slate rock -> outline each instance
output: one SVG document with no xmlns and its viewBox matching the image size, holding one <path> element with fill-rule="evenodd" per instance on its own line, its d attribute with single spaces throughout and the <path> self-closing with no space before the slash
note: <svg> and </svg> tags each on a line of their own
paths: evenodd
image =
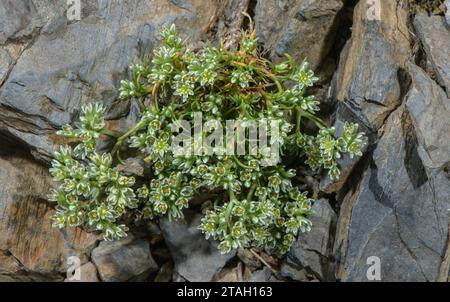
<svg viewBox="0 0 450 302">
<path fill-rule="evenodd" d="M 406 63 L 410 57 L 410 39 L 407 34 L 408 10 L 399 5 L 394 1 L 384 1 L 381 13 L 380 20 L 373 20 L 367 17 L 368 1 L 359 1 L 355 8 L 351 38 L 341 53 L 340 61 L 331 90 L 332 97 L 345 104 L 364 125 L 375 131 L 379 129 L 388 115 L 401 104 L 403 95 L 406 91 L 407 81 L 405 73 Z"/>
<path fill-rule="evenodd" d="M 450 200 L 450 180 L 444 172 L 428 176 L 417 153 L 417 141 L 413 124 L 407 110 L 402 106 L 389 117 L 385 127 L 385 132 L 373 154 L 373 159 L 363 173 L 359 184 L 349 191 L 342 203 L 334 248 L 334 256 L 337 262 L 336 278 L 342 281 L 367 281 L 368 258 L 374 256 L 380 259 L 381 281 L 436 281 L 440 279 L 440 271 L 448 271 L 448 265 L 442 261 L 447 250 Z"/>
<path fill-rule="evenodd" d="M 6 255 L 5 263 L 17 263 L 21 265 L 5 265 L 1 260 L 0 269 L 0 274 L 8 274 L 19 279 L 24 278 L 38 281 L 49 280 L 62 280 L 62 274 L 67 270 L 67 259 L 71 256 L 78 256 L 82 264 L 88 261 L 90 252 L 94 247 L 98 239 L 96 234 L 89 234 L 77 228 L 69 228 L 60 230 L 52 227 L 53 206 L 45 200 L 53 184 L 47 168 L 34 161 L 29 155 L 17 153 L 13 155 L 3 153 L 5 150 L 3 146 L 0 152 L 0 205 L 0 254 Z"/>
<path fill-rule="evenodd" d="M 272 58 L 276 60 L 280 60 L 284 58 L 285 53 L 288 53 L 298 60 L 302 60 L 307 58 L 312 68 L 316 69 L 330 50 L 333 40 L 329 38 L 335 30 L 335 24 L 337 16 L 343 5 L 343 1 L 339 0 L 278 0 L 274 1 L 257 1 L 254 12 L 256 29 L 260 41 L 269 52 Z"/>
<path fill-rule="evenodd" d="M 208 282 L 212 280 L 214 276 L 229 260 L 235 256 L 235 251 L 225 254 L 221 254 L 217 248 L 218 244 L 211 240 L 206 240 L 200 230 L 198 229 L 202 215 L 189 210 L 185 212 L 185 220 L 169 221 L 168 217 L 160 219 L 160 226 L 166 243 L 172 256 L 174 263 L 174 271 L 185 279 L 192 282 Z"/>
<path fill-rule="evenodd" d="M 447 94 L 450 98 L 450 63 L 449 59 L 450 55 L 450 29 L 446 23 L 445 18 L 438 15 L 416 14 L 414 21 L 414 27 L 427 55 L 427 58 L 430 62 L 439 83 L 446 88 Z"/>
<path fill-rule="evenodd" d="M 305 269 L 324 281 L 324 279 L 328 278 L 328 265 L 333 239 L 331 235 L 337 219 L 334 211 L 326 199 L 316 200 L 312 208 L 314 213 L 309 217 L 312 223 L 312 228 L 310 232 L 299 232 L 297 240 L 293 245 L 287 255 L 286 260 L 287 265 L 288 265 L 299 270 Z M 286 267 L 285 271 L 289 271 Z M 299 275 L 303 277 L 303 273 Z"/>
<path fill-rule="evenodd" d="M 136 281 L 142 281 L 146 279 L 150 273 L 158 270 L 158 266 L 153 259 L 151 254 L 148 240 L 144 238 L 140 238 L 130 234 L 124 239 L 112 242 L 102 241 L 99 246 L 92 251 L 92 260 L 97 268 L 102 281 L 111 282 Z"/>
<path fill-rule="evenodd" d="M 195 0 L 174 2 L 138 0 L 139 1 L 104 1 L 90 0 L 82 1 L 83 13 L 80 21 L 69 21 L 66 17 L 66 5 L 44 1 L 2 1 L 0 5 L 0 96 L 0 130 L 15 138 L 34 151 L 33 155 L 41 160 L 49 161 L 57 144 L 65 142 L 54 133 L 64 124 L 72 122 L 78 115 L 83 104 L 95 102 L 103 103 L 108 109 L 106 117 L 110 120 L 117 120 L 125 116 L 128 110 L 128 103 L 117 100 L 120 80 L 128 78 L 128 66 L 147 56 L 157 44 L 157 33 L 165 26 L 175 23 L 183 37 L 187 37 L 193 41 L 198 41 L 204 34 L 203 29 L 210 21 L 203 16 L 212 15 L 217 8 L 218 3 Z M 13 55 L 9 48 L 17 48 Z"/>
<path fill-rule="evenodd" d="M 269 282 L 273 276 L 271 271 L 269 268 L 265 267 L 262 267 L 264 268 L 252 272 L 251 277 L 246 281 L 249 282 Z"/>
<path fill-rule="evenodd" d="M 437 170 L 443 170 L 450 162 L 450 100 L 445 93 L 443 89 L 432 80 L 421 68 L 411 64 L 410 67 L 410 72 L 412 76 L 412 86 L 407 97 L 406 105 L 416 131 L 418 142 L 417 151 L 428 173 L 432 173 Z"/>
</svg>

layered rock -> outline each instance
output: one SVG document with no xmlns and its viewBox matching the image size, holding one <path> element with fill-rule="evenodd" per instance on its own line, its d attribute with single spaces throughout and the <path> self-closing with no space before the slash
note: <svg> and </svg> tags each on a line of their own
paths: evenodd
<svg viewBox="0 0 450 302">
<path fill-rule="evenodd" d="M 46 3 L 49 1 L 22 1 L 2 1 L 0 35 L 0 125 L 0 131 L 8 133 L 24 142 L 41 159 L 48 160 L 58 140 L 55 135 L 55 129 L 71 122 L 83 103 L 100 102 L 109 107 L 107 119 L 117 119 L 125 115 L 127 108 L 126 103 L 116 102 L 119 81 L 127 76 L 127 67 L 148 54 L 157 41 L 157 33 L 163 27 L 175 23 L 181 33 L 194 42 L 199 40 L 210 21 L 203 17 L 213 15 L 218 8 L 217 3 L 206 1 L 99 1 L 95 0 L 83 1 L 83 12 L 80 21 L 67 21 L 64 5 Z"/>
<path fill-rule="evenodd" d="M 444 17 L 440 16 L 429 16 L 425 14 L 417 14 L 414 19 L 414 27 L 426 52 L 430 66 L 434 72 L 438 83 L 444 87 L 449 97 L 450 95 L 450 64 L 449 60 L 450 54 L 450 33 Z"/>
<path fill-rule="evenodd" d="M 254 10 L 256 28 L 260 41 L 270 53 L 271 57 L 275 60 L 283 59 L 287 53 L 298 59 L 303 59 L 307 58 L 313 69 L 316 69 L 328 54 L 330 50 L 334 40 L 330 38 L 336 32 L 337 15 L 344 4 L 344 0 L 291 0 L 285 1 L 277 0 L 275 1 L 258 1 Z"/>
<path fill-rule="evenodd" d="M 395 1 L 380 1 L 379 16 L 369 14 L 373 11 L 368 1 L 361 1 L 355 6 L 351 37 L 341 52 L 339 65 L 331 84 L 331 97 L 338 102 L 335 127 L 339 129 L 345 121 L 358 122 L 362 131 L 367 134 L 370 144 L 377 140 L 376 133 L 383 124 L 387 116 L 401 104 L 405 94 L 408 90 L 409 78 L 406 68 L 412 54 L 410 46 L 411 40 L 408 27 L 408 9 Z M 340 162 L 342 174 L 338 180 L 333 181 L 328 178 L 323 179 L 320 189 L 327 193 L 338 192 L 344 185 L 348 177 L 360 158 L 351 159 L 345 156 Z"/>
<path fill-rule="evenodd" d="M 98 238 L 95 234 L 89 234 L 79 229 L 71 229 L 61 230 L 53 228 L 51 218 L 54 212 L 53 207 L 45 200 L 49 189 L 53 184 L 46 167 L 41 166 L 25 155 L 20 157 L 16 156 L 6 155 L 2 153 L 0 160 L 0 181 L 2 185 L 0 189 L 0 244 L 0 279 L 31 280 L 63 280 L 66 274 L 68 257 L 78 256 L 82 264 L 88 261 L 90 253 Z"/>
<path fill-rule="evenodd" d="M 148 240 L 130 235 L 128 235 L 125 239 L 114 242 L 101 242 L 99 246 L 92 251 L 92 261 L 96 266 L 102 281 L 112 282 L 129 281 L 143 281 L 147 279 L 149 274 L 157 270 L 158 266 L 151 255 Z"/>
<path fill-rule="evenodd" d="M 81 281 L 143 281 L 153 277 L 157 281 L 262 281 L 282 279 L 305 281 L 314 280 L 368 281 L 367 274 L 374 256 L 380 260 L 381 281 L 448 281 L 450 262 L 449 225 L 450 193 L 450 68 L 449 62 L 450 36 L 448 16 L 410 15 L 403 1 L 381 1 L 380 19 L 369 15 L 368 1 L 358 1 L 354 11 L 351 37 L 341 52 L 338 67 L 331 82 L 325 77 L 322 89 L 332 86 L 327 99 L 336 106 L 335 125 L 339 132 L 346 121 L 357 122 L 370 139 L 363 158 L 341 158 L 342 177 L 336 182 L 326 178 L 321 182 L 319 195 L 331 200 L 316 201 L 312 233 L 299 234 L 296 242 L 281 263 L 279 273 L 270 270 L 279 267 L 273 262 L 270 269 L 248 250 L 240 250 L 238 254 L 220 255 L 213 241 L 206 241 L 198 229 L 200 215 L 189 211 L 185 221 L 160 220 L 161 233 L 155 223 L 146 234 L 136 234 L 118 242 L 98 242 L 101 238 L 78 229 L 57 230 L 51 227 L 52 205 L 46 201 L 48 189 L 53 185 L 47 169 L 32 158 L 48 161 L 55 146 L 61 143 L 54 134 L 63 124 L 72 122 L 84 103 L 101 102 L 107 106 L 109 123 L 118 127 L 133 125 L 138 114 L 137 107 L 117 100 L 118 82 L 127 76 L 127 66 L 148 54 L 159 43 L 156 34 L 161 28 L 174 22 L 183 36 L 195 46 L 208 38 L 237 33 L 246 23 L 241 13 L 246 10 L 253 15 L 260 42 L 271 58 L 278 62 L 287 51 L 298 61 L 307 58 L 316 71 L 333 60 L 340 49 L 334 44 L 344 10 L 350 10 L 353 2 L 337 0 L 211 1 L 188 0 L 170 1 L 84 1 L 81 21 L 67 21 L 65 6 L 39 0 L 17 0 L 0 2 L 0 184 L 0 281 L 66 280 L 67 260 L 72 255 L 80 258 Z M 144 170 L 140 161 L 132 159 L 120 168 L 127 174 L 143 176 Z M 154 237 L 167 247 L 155 249 L 151 246 Z M 333 65 L 326 72 L 334 73 Z"/>
<path fill-rule="evenodd" d="M 381 10 L 379 20 L 369 17 L 369 3 L 365 1 L 359 1 L 355 8 L 351 38 L 348 42 L 341 54 L 341 59 L 332 90 L 333 96 L 355 114 L 363 124 L 372 129 L 379 129 L 387 115 L 399 106 L 404 88 L 401 86 L 405 84 L 404 73 L 405 65 L 411 56 L 409 32 L 407 27 L 408 10 L 400 5 L 395 1 L 381 1 Z"/>
<path fill-rule="evenodd" d="M 416 132 L 418 141 L 417 152 L 428 174 L 432 175 L 435 172 L 440 173 L 450 162 L 450 146 L 448 143 L 450 140 L 450 110 L 450 100 L 446 95 L 443 89 L 438 85 L 420 68 L 411 64 L 410 71 L 412 78 L 412 86 L 407 96 L 406 105 L 414 126 Z M 450 36 L 448 41 L 450 42 Z"/>
<path fill-rule="evenodd" d="M 336 273 L 338 279 L 345 281 L 367 281 L 368 257 L 375 256 L 381 260 L 381 281 L 439 281 L 440 270 L 448 270 L 448 267 L 441 267 L 448 243 L 448 210 L 450 206 L 450 181 L 446 173 L 431 175 L 427 173 L 417 152 L 417 143 L 416 132 L 406 107 L 402 106 L 391 115 L 387 122 L 385 132 L 373 154 L 373 158 L 368 164 L 368 168 L 363 173 L 357 186 L 348 193 L 344 199 L 339 219 L 337 238 L 335 244 L 335 257 L 338 262 Z"/>
<path fill-rule="evenodd" d="M 449 133 L 448 113 L 449 100 L 446 94 L 446 74 L 445 47 L 450 41 L 442 16 L 417 15 L 414 20 L 414 26 L 424 50 L 426 66 L 416 66 L 423 61 L 416 46 L 411 49 L 406 11 L 394 1 L 388 3 L 383 1 L 380 20 L 365 20 L 362 2 L 356 7 L 352 38 L 341 56 L 342 60 L 335 79 L 335 96 L 341 103 L 343 115 L 338 112 L 338 121 L 349 114 L 361 123 L 378 132 L 379 139 L 375 137 L 371 140 L 370 152 L 352 173 L 346 182 L 341 182 L 331 190 L 342 189 L 339 194 L 341 202 L 334 251 L 336 279 L 343 281 L 369 281 L 368 271 L 372 264 L 372 259 L 380 259 L 381 281 L 446 281 L 449 274 L 449 260 L 450 247 L 448 239 L 450 201 L 449 197 L 448 157 Z"/>
<path fill-rule="evenodd" d="M 313 213 L 310 219 L 314 227 L 310 232 L 304 233 L 299 233 L 297 240 L 291 248 L 290 252 L 287 254 L 286 261 L 283 265 L 281 272 L 285 277 L 300 281 L 306 281 L 308 274 L 317 279 L 322 280 L 329 280 L 333 278 L 332 274 L 329 267 L 334 232 L 336 221 L 336 214 L 327 201 L 322 199 L 315 202 L 312 208 Z"/>
<path fill-rule="evenodd" d="M 171 221 L 167 218 L 161 219 L 160 224 L 165 241 L 169 249 L 175 265 L 174 269 L 176 273 L 186 280 L 193 282 L 210 282 L 214 277 L 226 263 L 230 259 L 234 256 L 235 253 L 221 254 L 217 248 L 218 243 L 211 240 L 206 240 L 201 232 L 198 228 L 200 224 L 201 215 L 190 211 L 185 211 L 185 219 L 176 221 Z"/>
</svg>

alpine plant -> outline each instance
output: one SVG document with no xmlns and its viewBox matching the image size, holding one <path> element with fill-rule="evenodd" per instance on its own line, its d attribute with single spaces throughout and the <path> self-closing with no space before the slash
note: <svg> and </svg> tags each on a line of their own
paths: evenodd
<svg viewBox="0 0 450 302">
<path fill-rule="evenodd" d="M 51 192 L 50 199 L 57 203 L 53 223 L 55 227 L 79 226 L 89 230 L 101 232 L 106 240 L 116 240 L 127 236 L 127 216 L 155 219 L 166 214 L 170 219 L 183 219 L 183 209 L 188 208 L 195 197 L 204 194 L 212 197 L 202 205 L 204 216 L 199 227 L 207 239 L 218 240 L 220 252 L 226 253 L 239 247 L 256 247 L 281 256 L 288 251 L 299 231 L 306 232 L 312 228 L 309 218 L 313 201 L 307 192 L 301 192 L 293 180 L 297 170 L 287 168 L 283 163 L 283 158 L 295 156 L 299 164 L 304 163 L 318 172 L 325 171 L 335 180 L 340 174 L 337 160 L 344 154 L 359 156 L 366 140 L 356 124 L 346 123 L 338 136 L 337 129 L 328 127 L 317 115 L 320 106 L 313 96 L 305 94 L 318 80 L 305 61 L 298 64 L 288 54 L 284 62 L 275 64 L 259 55 L 254 31 L 243 32 L 239 46 L 232 50 L 210 45 L 196 51 L 189 49 L 177 35 L 175 25 L 162 31 L 162 46 L 154 52 L 151 64 L 136 64 L 130 67 L 131 78 L 121 82 L 120 99 L 137 101 L 141 109 L 141 120 L 124 134 L 106 128 L 104 117 L 106 108 L 98 103 L 83 106 L 78 123 L 64 126 L 57 134 L 76 142 L 61 146 L 55 155 L 50 172 L 59 186 Z M 267 148 L 248 154 L 239 155 L 222 152 L 227 142 L 215 142 L 214 153 L 190 152 L 176 154 L 171 146 L 174 142 L 174 123 L 180 131 L 182 120 L 192 123 L 199 112 L 205 121 L 217 121 L 225 129 L 227 120 L 249 121 L 256 120 L 279 120 L 279 131 L 268 130 L 269 142 L 278 141 L 281 160 L 273 165 L 262 164 L 268 155 Z M 120 154 L 131 154 L 125 150 L 134 152 L 144 158 L 149 177 L 136 179 L 118 170 L 118 164 L 123 162 Z M 109 152 L 100 152 L 96 142 L 104 135 L 108 136 L 116 143 Z M 206 138 L 211 132 L 211 128 L 203 127 L 200 138 Z M 316 132 L 305 131 L 306 125 L 313 124 Z M 241 137 L 239 143 L 250 144 L 249 138 Z M 198 146 L 199 142 L 193 139 L 188 146 Z"/>
</svg>

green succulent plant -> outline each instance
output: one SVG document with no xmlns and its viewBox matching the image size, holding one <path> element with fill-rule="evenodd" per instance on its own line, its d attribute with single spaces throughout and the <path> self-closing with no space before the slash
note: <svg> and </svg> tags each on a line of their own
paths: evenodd
<svg viewBox="0 0 450 302">
<path fill-rule="evenodd" d="M 311 229 L 311 223 L 308 219 L 313 201 L 306 192 L 301 192 L 293 180 L 297 170 L 287 168 L 282 161 L 271 165 L 263 164 L 269 156 L 267 148 L 243 154 L 226 153 L 225 149 L 229 141 L 225 140 L 213 143 L 213 153 L 196 152 L 192 146 L 202 145 L 197 138 L 187 141 L 188 152 L 176 154 L 172 146 L 176 145 L 174 131 L 185 130 L 190 133 L 197 114 L 201 113 L 204 121 L 216 121 L 216 127 L 226 128 L 228 120 L 251 121 L 258 120 L 279 121 L 278 127 L 267 131 L 269 143 L 278 142 L 281 157 L 294 156 L 315 170 L 327 170 L 332 179 L 339 177 L 338 159 L 344 154 L 359 156 L 366 140 L 356 124 L 345 123 L 340 137 L 317 116 L 318 102 L 306 90 L 319 80 L 310 69 L 306 60 L 298 65 L 288 54 L 284 62 L 275 64 L 259 55 L 254 31 L 242 32 L 242 39 L 237 49 L 227 50 L 221 45 L 216 47 L 209 45 L 197 51 L 190 50 L 177 35 L 174 25 L 162 32 L 162 46 L 154 52 L 151 64 L 137 64 L 130 67 L 131 79 L 120 83 L 120 98 L 124 100 L 132 99 L 140 104 L 141 120 L 124 134 L 106 128 L 104 118 L 105 108 L 99 104 L 83 106 L 79 123 L 73 126 L 65 125 L 58 135 L 77 140 L 75 148 L 65 145 L 56 153 L 50 171 L 59 187 L 51 192 L 51 199 L 57 203 L 56 212 L 53 220 L 56 227 L 79 226 L 102 232 L 105 239 L 114 240 L 126 236 L 125 216 L 130 213 L 152 219 L 165 215 L 172 219 L 183 218 L 183 209 L 188 208 L 194 197 L 207 193 L 212 198 L 203 204 L 204 216 L 199 227 L 206 237 L 219 241 L 219 250 L 224 253 L 239 247 L 258 247 L 272 253 L 282 254 L 288 251 L 300 229 L 303 233 Z M 120 153 L 129 148 L 142 155 L 151 174 L 150 178 L 137 179 L 123 174 L 116 166 L 122 162 Z M 117 142 L 110 152 L 98 152 L 97 141 L 101 135 L 108 135 Z M 308 122 L 316 126 L 317 134 L 307 133 L 302 129 Z M 205 126 L 200 132 L 200 140 L 209 138 L 212 129 Z M 244 136 L 236 140 L 247 146 L 251 146 L 251 139 Z M 189 126 L 183 125 L 180 121 L 189 122 Z"/>
<path fill-rule="evenodd" d="M 438 14 L 442 14 L 446 12 L 446 8 L 444 4 L 445 0 L 408 0 L 411 11 L 411 12 L 415 13 L 417 11 L 421 13 Z"/>
</svg>

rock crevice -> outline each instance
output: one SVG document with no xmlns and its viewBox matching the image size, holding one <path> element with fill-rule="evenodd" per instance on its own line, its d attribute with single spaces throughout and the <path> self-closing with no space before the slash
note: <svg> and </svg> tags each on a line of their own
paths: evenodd
<svg viewBox="0 0 450 302">
<path fill-rule="evenodd" d="M 374 256 L 380 258 L 382 281 L 445 281 L 449 279 L 450 257 L 449 231 L 450 181 L 450 28 L 444 15 L 411 14 L 404 1 L 381 0 L 380 20 L 369 19 L 367 1 L 339 0 L 202 1 L 198 0 L 156 1 L 84 1 L 81 21 L 67 21 L 65 6 L 39 0 L 0 1 L 0 181 L 3 185 L 0 192 L 0 281 L 63 281 L 66 277 L 67 257 L 73 255 L 80 257 L 84 281 L 122 281 L 161 280 L 192 281 L 229 280 L 367 281 L 367 258 Z M 313 230 L 308 234 L 300 234 L 290 252 L 282 260 L 260 254 L 271 270 L 249 251 L 223 256 L 216 253 L 214 243 L 204 241 L 196 228 L 199 215 L 191 212 L 188 222 L 170 223 L 163 218 L 158 225 L 149 223 L 144 233 L 141 228 L 125 241 L 107 244 L 95 235 L 78 229 L 58 230 L 51 227 L 52 205 L 46 202 L 47 190 L 53 185 L 46 166 L 60 142 L 54 134 L 62 125 L 74 121 L 83 103 L 100 102 L 108 107 L 107 120 L 122 128 L 136 117 L 135 106 L 117 100 L 119 81 L 127 76 L 128 66 L 142 58 L 150 58 L 152 49 L 159 44 L 156 33 L 164 26 L 174 23 L 193 48 L 203 45 L 208 39 L 219 40 L 231 35 L 227 42 L 232 45 L 234 36 L 249 25 L 243 11 L 253 18 L 260 45 L 270 59 L 281 61 L 286 51 L 299 61 L 306 58 L 321 77 L 319 85 L 313 89 L 338 130 L 347 121 L 357 122 L 368 135 L 369 143 L 361 158 L 341 158 L 342 176 L 337 182 L 324 177 L 315 193 L 322 198 L 316 202 Z"/>
</svg>

